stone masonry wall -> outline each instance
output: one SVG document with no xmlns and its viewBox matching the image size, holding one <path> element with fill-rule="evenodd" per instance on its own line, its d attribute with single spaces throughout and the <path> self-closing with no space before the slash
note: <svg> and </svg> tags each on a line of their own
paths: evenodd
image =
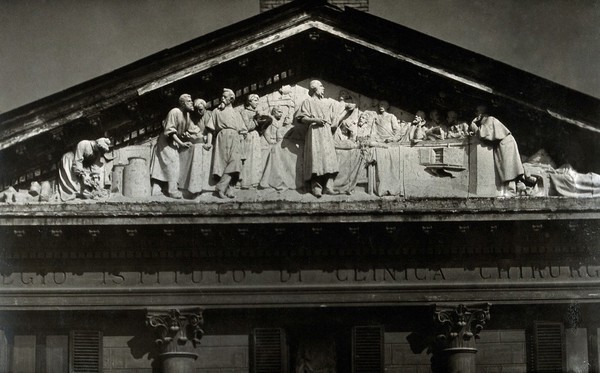
<svg viewBox="0 0 600 373">
<path fill-rule="evenodd" d="M 483 330 L 480 334 L 481 338 L 477 340 L 477 373 L 526 373 L 526 334 L 525 330 Z"/>
<path fill-rule="evenodd" d="M 248 353 L 248 335 L 212 335 L 203 337 L 201 346 L 195 350 L 198 355 L 196 363 L 196 373 L 245 373 L 249 372 Z M 152 363 L 147 354 L 139 358 L 134 357 L 128 344 L 132 336 L 105 336 L 103 340 L 103 372 L 108 373 L 152 373 Z"/>
<path fill-rule="evenodd" d="M 103 372 L 108 373 L 152 373 L 152 360 L 149 359 L 147 354 L 140 358 L 135 358 L 132 353 L 128 343 L 132 338 L 131 336 L 104 336 L 103 341 Z"/>
<path fill-rule="evenodd" d="M 196 373 L 249 373 L 249 335 L 220 335 L 222 336 L 207 335 L 202 338 L 201 346 L 196 350 L 199 356 L 196 365 Z"/>
<path fill-rule="evenodd" d="M 430 357 L 425 351 L 420 354 L 415 354 L 411 351 L 410 346 L 406 338 L 411 333 L 407 332 L 392 332 L 384 334 L 384 364 L 386 373 L 427 373 L 431 372 Z"/>
<path fill-rule="evenodd" d="M 481 338 L 477 342 L 478 352 L 476 356 L 477 368 L 477 373 L 526 373 L 526 336 L 524 330 L 493 330 L 480 332 Z M 420 354 L 414 354 L 411 350 L 406 337 L 411 333 L 404 332 L 400 333 L 385 333 L 384 341 L 385 347 L 385 373 L 431 373 L 430 356 L 425 351 Z"/>
</svg>

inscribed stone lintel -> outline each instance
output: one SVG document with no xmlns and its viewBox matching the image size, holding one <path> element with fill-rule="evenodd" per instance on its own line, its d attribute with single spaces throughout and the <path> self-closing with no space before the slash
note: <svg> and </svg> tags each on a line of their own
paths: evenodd
<svg viewBox="0 0 600 373">
<path fill-rule="evenodd" d="M 578 267 L 560 266 L 535 267 L 529 266 L 515 266 L 508 268 L 491 267 L 453 268 L 394 267 L 386 268 L 335 268 L 324 270 L 311 269 L 289 270 L 274 270 L 268 269 L 259 271 L 246 269 L 222 270 L 163 271 L 157 272 L 132 271 L 90 272 L 77 273 L 56 271 L 42 275 L 34 272 L 18 272 L 0 275 L 0 293 L 11 294 L 16 291 L 24 291 L 47 292 L 73 290 L 91 291 L 104 290 L 108 291 L 125 289 L 144 291 L 157 289 L 218 290 L 231 290 L 256 289 L 260 291 L 270 288 L 284 291 L 312 287 L 335 290 L 354 289 L 365 287 L 387 290 L 427 286 L 432 288 L 461 289 L 492 289 L 508 287 L 545 289 L 554 287 L 597 286 L 600 282 L 600 266 L 587 265 Z"/>
<path fill-rule="evenodd" d="M 172 275 L 169 283 L 161 277 L 161 284 L 128 285 L 130 275 L 114 274 L 107 276 L 107 284 L 82 286 L 55 285 L 44 288 L 33 285 L 0 289 L 0 310 L 121 309 L 146 309 L 150 307 L 194 306 L 200 304 L 206 309 L 225 308 L 343 306 L 389 306 L 476 302 L 484 299 L 496 305 L 509 304 L 572 303 L 575 298 L 580 303 L 597 302 L 600 295 L 596 291 L 600 285 L 599 278 L 586 278 L 556 281 L 545 279 L 513 282 L 488 279 L 475 282 L 452 282 L 448 272 L 446 280 L 439 278 L 439 273 L 417 272 L 422 280 L 414 279 L 388 283 L 368 281 L 369 273 L 359 272 L 339 273 L 341 279 L 329 284 L 311 282 L 307 274 L 286 274 L 269 284 L 246 284 L 248 275 L 239 270 L 233 280 L 233 273 L 222 274 L 223 283 L 208 285 L 190 282 L 174 284 Z"/>
</svg>

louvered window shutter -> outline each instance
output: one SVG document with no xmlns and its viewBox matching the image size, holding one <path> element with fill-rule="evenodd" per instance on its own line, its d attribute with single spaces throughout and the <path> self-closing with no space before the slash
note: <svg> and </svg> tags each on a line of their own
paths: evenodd
<svg viewBox="0 0 600 373">
<path fill-rule="evenodd" d="M 355 326 L 352 332 L 352 373 L 380 373 L 384 371 L 384 364 L 383 347 L 384 336 L 383 327 L 379 326 Z"/>
<path fill-rule="evenodd" d="M 102 371 L 101 365 L 102 363 L 102 333 L 98 331 L 72 331 L 70 337 L 70 373 L 98 373 Z"/>
<path fill-rule="evenodd" d="M 288 373 L 287 348 L 285 330 L 278 328 L 258 328 L 254 329 L 252 341 L 252 357 L 253 373 Z"/>
<path fill-rule="evenodd" d="M 565 371 L 565 345 L 563 324 L 558 322 L 534 322 L 533 329 L 531 336 L 530 357 L 530 371 L 540 373 L 561 372 Z"/>
</svg>

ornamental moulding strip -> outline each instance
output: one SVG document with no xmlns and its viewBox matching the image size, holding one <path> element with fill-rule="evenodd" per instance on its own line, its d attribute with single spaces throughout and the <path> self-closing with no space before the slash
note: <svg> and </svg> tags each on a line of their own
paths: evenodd
<svg viewBox="0 0 600 373">
<path fill-rule="evenodd" d="M 0 226 L 96 226 L 100 225 L 111 226 L 131 225 L 146 226 L 158 226 L 161 230 L 167 225 L 171 226 L 179 224 L 222 224 L 226 225 L 237 224 L 288 224 L 311 223 L 382 223 L 437 222 L 441 223 L 452 222 L 462 222 L 466 220 L 509 221 L 563 220 L 567 221 L 580 220 L 598 220 L 598 212 L 567 212 L 549 213 L 543 212 L 501 213 L 482 213 L 474 214 L 446 213 L 442 215 L 432 212 L 406 216 L 392 212 L 384 215 L 376 214 L 366 214 L 341 217 L 342 212 L 336 214 L 291 215 L 287 212 L 282 214 L 266 216 L 252 215 L 182 216 L 170 215 L 160 216 L 155 215 L 135 216 L 124 216 L 112 217 L 108 216 L 84 218 L 78 217 L 8 217 L 0 216 Z"/>
<path fill-rule="evenodd" d="M 318 22 L 314 22 L 314 27 L 339 37 L 349 40 L 397 59 L 401 60 L 432 72 L 436 74 L 485 92 L 491 94 L 507 99 L 534 110 L 543 112 L 550 115 L 555 118 L 568 123 L 573 124 L 581 128 L 595 132 L 600 133 L 599 129 L 590 124 L 570 118 L 555 112 L 550 109 L 541 108 L 523 101 L 514 97 L 496 91 L 490 87 L 485 85 L 424 63 L 398 53 L 396 53 L 345 33 L 330 26 Z"/>
<path fill-rule="evenodd" d="M 66 310 L 87 309 L 142 309 L 162 307 L 184 308 L 201 304 L 207 308 L 311 307 L 318 304 L 322 307 L 349 306 L 365 306 L 366 302 L 372 306 L 395 305 L 410 305 L 451 304 L 489 299 L 496 305 L 525 304 L 570 303 L 575 299 L 580 303 L 593 303 L 598 301 L 598 294 L 589 293 L 579 287 L 562 288 L 540 287 L 532 286 L 512 291 L 510 286 L 494 289 L 457 289 L 453 292 L 446 289 L 436 289 L 430 292 L 428 287 L 424 285 L 418 289 L 389 289 L 376 293 L 369 287 L 348 291 L 332 288 L 320 291 L 310 289 L 303 291 L 259 291 L 247 288 L 236 292 L 225 292 L 204 293 L 201 288 L 193 291 L 177 288 L 170 291 L 164 289 L 142 292 L 131 289 L 118 292 L 108 291 L 101 292 L 73 290 L 62 292 L 28 292 L 7 294 L 0 303 L 0 311 L 61 309 Z M 478 292 L 475 298 L 470 294 L 474 291 Z M 185 296 L 185 303 L 181 303 L 181 296 Z M 421 296 L 415 297 L 417 291 Z M 591 284 L 587 288 L 595 286 Z"/>
<path fill-rule="evenodd" d="M 138 89 L 138 95 L 143 95 L 170 84 L 198 73 L 207 69 L 247 54 L 256 50 L 270 45 L 314 27 L 313 22 L 307 22 L 278 33 L 266 37 L 255 41 L 242 48 L 232 51 L 223 53 L 223 54 L 209 59 L 202 62 L 186 68 L 147 84 Z"/>
<path fill-rule="evenodd" d="M 73 112 L 59 119 L 50 121 L 46 121 L 38 117 L 31 121 L 26 123 L 21 127 L 34 127 L 26 133 L 22 133 L 20 132 L 0 142 L 0 150 L 3 150 L 20 142 L 55 129 L 61 126 L 62 124 L 83 118 L 85 115 L 83 111 L 79 110 L 80 111 Z"/>
<path fill-rule="evenodd" d="M 138 89 L 138 94 L 142 95 L 200 72 L 223 62 L 226 62 L 282 40 L 300 33 L 309 29 L 314 28 L 356 43 L 403 61 L 407 62 L 419 67 L 464 84 L 489 93 L 496 94 L 493 89 L 484 85 L 448 72 L 413 59 L 404 55 L 392 52 L 376 45 L 360 39 L 319 21 L 309 21 L 281 32 L 258 40 L 241 49 L 225 53 L 223 55 L 206 60 L 200 63 L 184 69 L 155 81 L 147 84 Z"/>
<path fill-rule="evenodd" d="M 133 295 L 155 294 L 172 295 L 176 294 L 223 295 L 235 294 L 247 296 L 249 291 L 255 294 L 294 294 L 307 292 L 316 294 L 368 292 L 385 293 L 390 291 L 407 292 L 415 291 L 433 293 L 438 291 L 444 294 L 451 292 L 480 291 L 536 291 L 540 289 L 549 289 L 557 291 L 579 291 L 587 297 L 596 299 L 600 299 L 600 293 L 595 292 L 600 284 L 600 279 L 566 281 L 566 280 L 556 281 L 547 277 L 545 281 L 517 280 L 503 279 L 503 282 L 461 282 L 454 280 L 449 280 L 444 283 L 438 283 L 442 280 L 423 280 L 422 284 L 415 283 L 416 280 L 408 280 L 404 283 L 370 283 L 364 284 L 353 282 L 348 284 L 272 285 L 232 285 L 160 286 L 113 285 L 113 287 L 94 287 L 84 286 L 80 287 L 70 286 L 62 289 L 56 286 L 47 288 L 39 287 L 28 288 L 20 287 L 10 288 L 6 287 L 0 288 L 0 294 L 7 296 L 27 296 L 40 297 L 63 296 L 76 298 L 82 294 L 101 294 L 108 295 L 112 294 Z M 496 296 L 500 299 L 511 299 L 512 294 L 503 294 Z M 552 299 L 548 295 L 538 294 L 532 298 Z"/>
</svg>

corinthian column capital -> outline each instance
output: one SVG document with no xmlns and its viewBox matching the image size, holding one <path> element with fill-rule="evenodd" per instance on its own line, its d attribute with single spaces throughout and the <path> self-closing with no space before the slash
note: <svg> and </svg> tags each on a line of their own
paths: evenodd
<svg viewBox="0 0 600 373">
<path fill-rule="evenodd" d="M 435 305 L 434 320 L 436 327 L 436 339 L 448 346 L 461 346 L 473 344 L 475 339 L 479 339 L 479 334 L 485 325 L 490 319 L 490 303 L 479 303 L 466 305 L 462 304 L 456 305 Z"/>
<path fill-rule="evenodd" d="M 157 337 L 155 343 L 165 352 L 179 350 L 178 346 L 184 347 L 190 340 L 196 348 L 205 332 L 202 329 L 204 322 L 202 308 L 192 308 L 190 309 L 185 309 L 147 310 L 146 324 L 155 330 Z"/>
</svg>

